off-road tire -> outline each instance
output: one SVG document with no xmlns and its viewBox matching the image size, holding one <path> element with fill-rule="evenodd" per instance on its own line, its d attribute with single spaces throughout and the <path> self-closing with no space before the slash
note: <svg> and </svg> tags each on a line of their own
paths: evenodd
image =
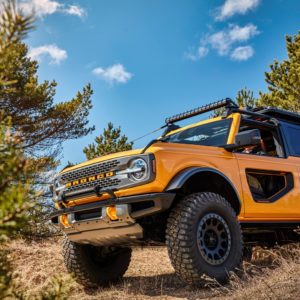
<svg viewBox="0 0 300 300">
<path fill-rule="evenodd" d="M 131 248 L 113 248 L 109 250 L 111 248 L 105 248 L 105 252 L 109 252 L 103 257 L 103 261 L 96 258 L 96 253 L 104 250 L 104 247 L 97 247 L 90 245 L 75 243 L 71 241 L 65 236 L 63 243 L 63 256 L 65 265 L 68 271 L 74 275 L 76 281 L 85 287 L 94 288 L 101 286 L 106 286 L 119 280 L 120 280 L 127 270 L 131 259 Z"/>
<path fill-rule="evenodd" d="M 202 192 L 189 195 L 185 197 L 174 207 L 169 216 L 166 233 L 166 242 L 170 259 L 177 275 L 184 281 L 189 284 L 201 284 L 203 277 L 208 276 L 215 279 L 220 283 L 226 283 L 229 278 L 229 272 L 235 270 L 240 266 L 243 255 L 243 239 L 241 229 L 235 212 L 227 200 L 218 194 L 209 192 Z M 227 256 L 223 256 L 224 261 L 216 265 L 210 263 L 203 250 L 203 243 L 205 236 L 202 231 L 210 226 L 201 224 L 211 216 L 215 216 L 226 223 L 224 229 L 230 238 L 225 252 Z M 220 231 L 220 240 L 224 236 L 223 231 Z M 203 238 L 199 237 L 199 227 L 202 234 Z"/>
</svg>

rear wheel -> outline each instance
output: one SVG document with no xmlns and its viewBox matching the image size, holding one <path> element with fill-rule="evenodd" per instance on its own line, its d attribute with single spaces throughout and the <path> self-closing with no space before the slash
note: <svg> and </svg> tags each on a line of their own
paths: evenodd
<svg viewBox="0 0 300 300">
<path fill-rule="evenodd" d="M 204 275 L 214 278 L 220 283 L 224 283 L 228 280 L 230 271 L 234 271 L 240 264 L 243 256 L 243 242 L 241 230 L 235 213 L 231 206 L 223 197 L 218 194 L 205 192 L 190 195 L 182 199 L 173 210 L 170 215 L 167 228 L 166 238 L 169 256 L 176 272 L 186 283 L 199 283 Z"/>
<path fill-rule="evenodd" d="M 99 247 L 91 245 L 80 244 L 72 242 L 65 236 L 63 247 L 63 252 L 64 262 L 69 272 L 73 273 L 77 282 L 87 287 L 95 288 L 99 286 L 105 286 L 118 280 L 121 279 L 127 270 L 131 259 L 131 248 L 107 247 Z"/>
</svg>

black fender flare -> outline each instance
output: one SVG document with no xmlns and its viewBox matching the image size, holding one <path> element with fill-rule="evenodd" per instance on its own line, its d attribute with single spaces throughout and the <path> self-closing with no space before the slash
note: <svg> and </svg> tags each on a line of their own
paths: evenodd
<svg viewBox="0 0 300 300">
<path fill-rule="evenodd" d="M 220 176 L 229 184 L 236 196 L 239 202 L 240 208 L 241 210 L 242 204 L 242 203 L 238 193 L 235 187 L 229 178 L 221 172 L 213 168 L 205 167 L 192 167 L 185 169 L 180 172 L 172 178 L 172 179 L 167 186 L 165 190 L 167 192 L 169 192 L 182 188 L 186 181 L 194 175 L 206 172 L 214 173 Z"/>
</svg>

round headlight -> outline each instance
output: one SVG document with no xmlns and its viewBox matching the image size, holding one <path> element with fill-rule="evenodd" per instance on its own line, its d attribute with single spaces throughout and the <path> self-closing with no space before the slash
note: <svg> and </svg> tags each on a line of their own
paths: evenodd
<svg viewBox="0 0 300 300">
<path fill-rule="evenodd" d="M 62 188 L 64 188 L 64 186 L 61 181 L 61 179 L 59 176 L 55 178 L 53 184 L 53 194 L 57 196 Z"/>
<path fill-rule="evenodd" d="M 137 159 L 133 159 L 135 160 L 131 161 L 129 166 L 132 171 L 129 176 L 130 176 L 131 179 L 138 181 L 143 180 L 147 175 L 147 164 L 143 159 L 139 158 Z"/>
</svg>

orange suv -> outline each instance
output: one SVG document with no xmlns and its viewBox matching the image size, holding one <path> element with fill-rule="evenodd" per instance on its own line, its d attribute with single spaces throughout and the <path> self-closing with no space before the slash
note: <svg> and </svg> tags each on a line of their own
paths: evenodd
<svg viewBox="0 0 300 300">
<path fill-rule="evenodd" d="M 187 283 L 200 283 L 203 274 L 225 283 L 230 272 L 237 269 L 242 261 L 251 255 L 251 248 L 256 245 L 272 246 L 299 240 L 300 210 L 300 115 L 286 111 L 273 108 L 241 109 L 228 98 L 166 119 L 165 132 L 161 137 L 152 141 L 143 149 L 124 152 L 103 156 L 63 170 L 55 179 L 53 186 L 53 199 L 57 210 L 51 215 L 53 222 L 59 225 L 65 234 L 63 253 L 66 266 L 81 284 L 91 287 L 107 284 L 121 278 L 128 268 L 131 256 L 131 248 L 137 245 L 166 245 L 175 272 Z M 224 109 L 224 116 L 212 118 L 180 128 L 176 122 L 216 109 Z"/>
</svg>

